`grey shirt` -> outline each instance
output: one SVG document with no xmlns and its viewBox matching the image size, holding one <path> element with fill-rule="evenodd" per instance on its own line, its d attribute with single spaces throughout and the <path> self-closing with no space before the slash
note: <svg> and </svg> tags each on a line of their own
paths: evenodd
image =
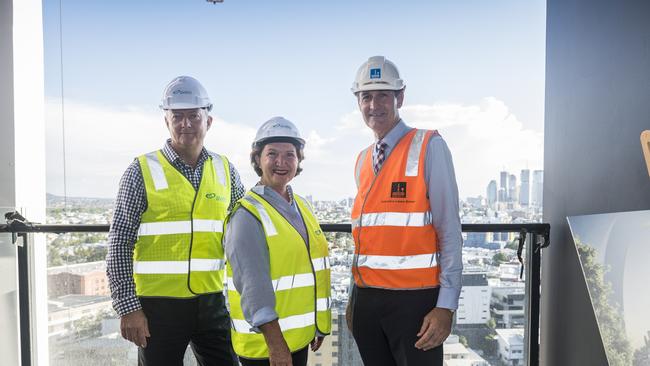
<svg viewBox="0 0 650 366">
<path fill-rule="evenodd" d="M 432 221 L 438 236 L 438 254 L 440 290 L 437 302 L 437 307 L 457 310 L 462 283 L 462 239 L 459 206 L 458 191 L 452 157 L 447 145 L 441 136 L 432 136 L 426 148 L 425 179 L 429 196 Z M 397 143 L 413 128 L 406 125 L 402 119 L 382 140 L 387 146 L 384 151 L 386 160 Z M 375 151 L 373 147 L 373 164 L 375 159 Z"/>
<path fill-rule="evenodd" d="M 241 296 L 241 305 L 245 319 L 256 328 L 279 317 L 275 309 L 275 296 L 270 275 L 270 257 L 264 231 L 262 225 L 255 216 L 245 209 L 240 208 L 233 211 L 224 234 L 224 244 L 227 257 L 233 272 L 233 281 L 236 289 Z M 306 228 L 302 217 L 294 201 L 288 202 L 278 193 L 271 188 L 263 185 L 257 185 L 251 190 L 261 196 L 285 218 L 299 233 L 307 244 L 308 240 Z M 292 195 L 291 189 L 288 185 L 288 191 L 290 198 Z"/>
</svg>

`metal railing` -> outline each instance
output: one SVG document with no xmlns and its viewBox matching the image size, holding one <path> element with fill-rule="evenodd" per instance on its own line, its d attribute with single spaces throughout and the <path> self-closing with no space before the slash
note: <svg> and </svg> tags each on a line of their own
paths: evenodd
<svg viewBox="0 0 650 366">
<path fill-rule="evenodd" d="M 525 274 L 525 316 L 526 320 L 524 352 L 527 356 L 526 365 L 533 366 L 539 366 L 539 312 L 541 277 L 541 250 L 549 245 L 550 225 L 545 223 L 533 224 L 462 224 L 462 232 L 500 233 L 504 232 L 519 233 L 517 255 L 522 267 L 520 277 Z M 13 243 L 18 245 L 17 257 L 19 292 L 21 350 L 22 365 L 31 365 L 31 327 L 29 313 L 29 274 L 28 270 L 29 246 L 29 234 L 40 233 L 85 233 L 108 232 L 110 227 L 108 224 L 90 224 L 78 225 L 56 224 L 43 224 L 31 223 L 16 212 L 5 213 L 6 224 L 0 224 L 0 232 L 12 233 Z M 351 224 L 328 224 L 324 223 L 320 225 L 324 232 L 338 232 L 351 233 Z M 523 255 L 528 237 L 531 245 Z"/>
</svg>

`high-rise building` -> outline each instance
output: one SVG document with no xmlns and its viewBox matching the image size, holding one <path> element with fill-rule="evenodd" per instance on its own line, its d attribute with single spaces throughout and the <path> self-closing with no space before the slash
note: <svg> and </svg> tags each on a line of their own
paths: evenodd
<svg viewBox="0 0 650 366">
<path fill-rule="evenodd" d="M 518 201 L 517 192 L 517 180 L 515 175 L 514 174 L 510 174 L 509 176 L 508 174 L 508 201 L 511 202 L 516 202 Z"/>
<path fill-rule="evenodd" d="M 321 346 L 318 351 L 310 354 L 307 365 L 309 366 L 328 365 L 337 365 L 343 363 L 339 363 L 339 326 L 341 325 L 346 326 L 346 323 L 339 323 L 337 309 L 332 309 L 332 327 L 330 336 L 325 337 Z"/>
<path fill-rule="evenodd" d="M 499 188 L 498 193 L 498 202 L 505 203 L 507 200 L 507 190 L 504 188 Z"/>
<path fill-rule="evenodd" d="M 495 320 L 497 328 L 510 328 L 519 327 L 523 328 L 525 324 L 525 289 L 522 283 L 514 285 L 511 283 L 501 281 L 499 284 L 496 284 L 491 287 L 492 294 L 491 303 L 491 315 Z"/>
<path fill-rule="evenodd" d="M 508 173 L 507 171 L 504 171 L 500 172 L 500 183 L 499 188 L 507 191 L 507 185 Z"/>
<path fill-rule="evenodd" d="M 521 171 L 520 178 L 521 182 L 520 187 L 519 198 L 519 202 L 520 206 L 524 207 L 528 207 L 530 204 L 530 181 L 529 183 L 530 175 L 530 169 L 522 169 Z"/>
<path fill-rule="evenodd" d="M 332 334 L 333 337 L 338 335 L 338 352 L 337 357 L 338 365 L 363 366 L 363 363 L 357 347 L 352 334 L 347 328 L 345 316 L 345 312 L 343 311 L 336 314 L 336 319 L 338 319 L 338 334 Z M 333 320 L 335 315 L 333 314 Z"/>
<path fill-rule="evenodd" d="M 543 203 L 543 170 L 535 170 L 533 173 L 532 183 L 531 196 L 531 204 L 536 207 L 542 207 Z"/>
<path fill-rule="evenodd" d="M 486 273 L 465 273 L 462 277 L 463 286 L 461 292 L 458 309 L 456 313 L 456 321 L 458 325 L 479 324 L 484 324 L 490 319 L 490 310 L 491 290 L 488 284 Z"/>
<path fill-rule="evenodd" d="M 510 365 L 520 365 L 524 364 L 524 328 L 519 328 L 517 329 L 496 329 L 498 346 L 498 353 L 501 364 Z"/>
<path fill-rule="evenodd" d="M 491 180 L 487 187 L 486 195 L 487 197 L 487 203 L 489 207 L 494 208 L 495 203 L 496 203 L 498 198 L 497 193 L 497 184 L 495 180 Z"/>
</svg>

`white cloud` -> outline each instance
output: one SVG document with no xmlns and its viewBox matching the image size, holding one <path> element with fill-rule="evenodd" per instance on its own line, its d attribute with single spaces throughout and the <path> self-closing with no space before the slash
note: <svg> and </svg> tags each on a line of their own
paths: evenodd
<svg viewBox="0 0 650 366">
<path fill-rule="evenodd" d="M 522 168 L 543 169 L 543 135 L 541 131 L 525 129 L 523 125 L 501 100 L 489 97 L 482 100 L 478 105 L 444 104 L 405 106 L 401 113 L 402 117 L 414 126 L 421 128 L 438 129 L 452 151 L 461 197 L 472 195 L 485 195 L 485 189 L 490 180 L 496 179 L 499 171 L 505 169 L 518 177 Z"/>
<path fill-rule="evenodd" d="M 489 96 L 475 105 L 467 105 L 451 103 L 438 103 L 430 105 L 406 105 L 400 109 L 400 115 L 411 126 L 420 128 L 437 129 L 446 141 L 452 153 L 461 197 L 480 195 L 485 196 L 485 189 L 490 180 L 497 179 L 499 171 L 505 169 L 519 177 L 519 171 L 524 168 L 542 169 L 543 149 L 543 132 L 524 128 L 522 123 L 510 111 L 504 102 Z M 345 135 L 355 135 L 359 139 L 366 139 L 370 134 L 358 110 L 343 116 L 335 129 Z M 365 144 L 356 143 L 357 150 L 365 146 Z"/>
<path fill-rule="evenodd" d="M 66 182 L 68 195 L 75 196 L 113 197 L 117 192 L 119 180 L 126 168 L 136 156 L 161 148 L 169 135 L 161 113 L 156 110 L 146 110 L 135 107 L 113 108 L 86 104 L 66 100 L 65 108 Z M 240 124 L 228 123 L 215 116 L 211 129 L 207 133 L 205 144 L 206 148 L 225 155 L 237 166 L 245 182 L 256 182 L 256 177 L 252 169 L 248 169 L 248 155 L 255 131 L 251 128 Z M 58 100 L 50 100 L 46 103 L 47 157 L 47 192 L 58 194 L 63 194 L 63 143 L 61 116 L 61 106 Z"/>
<path fill-rule="evenodd" d="M 517 175 L 522 168 L 541 169 L 543 152 L 542 132 L 525 129 L 520 121 L 509 110 L 505 103 L 494 98 L 485 98 L 479 104 L 469 105 L 446 103 L 427 105 L 406 105 L 401 110 L 401 116 L 413 127 L 438 129 L 447 142 L 453 154 L 461 196 L 485 194 L 485 186 L 504 168 Z M 120 176 L 135 156 L 161 147 L 168 135 L 159 111 L 127 106 L 119 108 L 90 105 L 66 100 L 65 110 L 66 122 L 66 155 L 68 196 L 115 197 Z M 313 194 L 315 198 L 336 199 L 355 195 L 355 189 L 352 174 L 354 162 L 360 150 L 372 143 L 372 133 L 365 125 L 358 111 L 353 111 L 342 116 L 335 128 L 318 127 L 302 130 L 307 140 L 303 173 L 294 181 L 296 192 L 303 194 Z M 238 169 L 244 183 L 248 188 L 258 180 L 249 163 L 250 144 L 254 137 L 255 129 L 244 124 L 225 121 L 215 116 L 214 122 L 206 138 L 206 148 L 226 155 Z M 47 191 L 58 194 L 63 193 L 60 103 L 56 100 L 49 100 L 46 106 L 47 140 Z"/>
</svg>

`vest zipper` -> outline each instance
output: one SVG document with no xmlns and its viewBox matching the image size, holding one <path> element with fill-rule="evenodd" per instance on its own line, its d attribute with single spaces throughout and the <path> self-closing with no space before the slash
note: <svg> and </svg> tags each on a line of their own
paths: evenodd
<svg viewBox="0 0 650 366">
<path fill-rule="evenodd" d="M 198 296 L 200 294 L 193 291 L 191 287 L 191 272 L 192 274 L 191 266 L 191 262 L 193 245 L 194 231 L 193 224 L 193 220 L 194 208 L 200 187 L 200 182 L 199 184 L 199 189 L 196 190 L 195 193 L 191 208 L 190 217 L 190 224 L 191 228 L 190 237 L 189 249 L 188 258 L 188 274 L 187 279 L 188 277 L 187 284 L 188 290 L 193 294 Z M 203 176 L 202 178 L 201 180 L 203 180 Z"/>
<path fill-rule="evenodd" d="M 208 158 L 202 163 L 201 179 L 197 188 L 195 188 L 195 193 L 192 204 L 190 214 L 190 238 L 188 258 L 187 289 L 193 294 L 198 296 L 204 293 L 195 293 L 191 287 L 191 261 L 193 245 L 194 232 L 193 223 L 193 219 L 194 209 L 197 197 L 199 192 L 204 178 L 206 162 L 212 160 L 212 156 L 208 154 Z M 162 156 L 166 159 L 173 168 L 178 171 L 183 178 L 194 188 L 194 186 L 189 178 L 186 177 L 181 170 L 172 163 L 165 155 L 162 150 L 160 150 Z"/>
</svg>

